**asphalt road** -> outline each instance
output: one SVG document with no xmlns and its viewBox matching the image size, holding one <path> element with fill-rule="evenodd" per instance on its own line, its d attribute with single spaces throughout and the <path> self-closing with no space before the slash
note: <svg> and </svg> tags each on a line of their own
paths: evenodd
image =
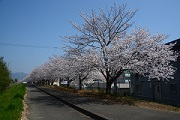
<svg viewBox="0 0 180 120">
<path fill-rule="evenodd" d="M 82 97 L 75 95 L 69 94 L 62 92 L 50 89 L 42 86 L 37 87 L 49 93 L 82 109 L 84 109 L 102 117 L 111 120 L 180 120 L 180 113 L 161 111 L 150 109 L 140 108 L 127 105 L 112 104 L 106 101 L 104 102 L 92 99 L 86 97 Z M 46 120 L 57 120 L 55 119 L 62 120 L 87 120 L 92 119 L 70 107 L 66 106 L 63 102 L 58 101 L 57 99 L 52 97 L 32 86 L 27 86 L 28 101 L 29 111 L 28 119 L 31 120 L 37 120 L 41 119 Z"/>
<path fill-rule="evenodd" d="M 26 102 L 28 106 L 28 114 L 27 119 L 30 120 L 89 120 L 90 118 L 79 112 L 67 106 L 63 103 L 54 98 L 47 94 L 30 85 L 27 85 L 27 100 Z"/>
</svg>

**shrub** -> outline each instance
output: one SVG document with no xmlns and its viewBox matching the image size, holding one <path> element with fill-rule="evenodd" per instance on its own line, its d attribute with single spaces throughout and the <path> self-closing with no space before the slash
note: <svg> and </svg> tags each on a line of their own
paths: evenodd
<svg viewBox="0 0 180 120">
<path fill-rule="evenodd" d="M 10 76 L 10 72 L 7 67 L 6 63 L 4 62 L 3 57 L 0 57 L 0 92 L 2 92 L 6 89 L 7 89 L 11 82 Z"/>
</svg>

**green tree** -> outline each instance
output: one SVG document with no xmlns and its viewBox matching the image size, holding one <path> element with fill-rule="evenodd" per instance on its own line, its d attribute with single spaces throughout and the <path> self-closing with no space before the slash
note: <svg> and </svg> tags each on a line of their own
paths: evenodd
<svg viewBox="0 0 180 120">
<path fill-rule="evenodd" d="M 10 76 L 10 72 L 7 67 L 6 63 L 3 59 L 3 57 L 0 57 L 0 92 L 3 92 L 6 88 L 7 90 L 7 88 L 10 84 L 11 81 Z"/>
<path fill-rule="evenodd" d="M 18 81 L 18 79 L 16 79 L 13 81 L 17 83 Z"/>
</svg>

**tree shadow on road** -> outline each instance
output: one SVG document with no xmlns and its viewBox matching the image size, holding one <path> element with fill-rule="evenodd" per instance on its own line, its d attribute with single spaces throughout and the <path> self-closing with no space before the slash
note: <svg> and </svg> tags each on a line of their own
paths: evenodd
<svg viewBox="0 0 180 120">
<path fill-rule="evenodd" d="M 92 104 L 97 104 L 108 105 L 112 105 L 116 103 L 113 102 L 108 100 L 104 100 L 96 99 L 88 97 L 80 96 L 76 94 L 69 93 L 56 90 L 52 89 L 53 88 L 48 88 L 43 86 L 39 86 L 37 87 L 44 91 L 48 92 L 48 93 L 53 95 L 54 96 L 58 97 L 58 98 L 63 100 L 64 101 L 68 102 L 75 105 L 80 105 L 87 104 L 85 105 Z"/>
<path fill-rule="evenodd" d="M 55 98 L 54 98 L 51 96 L 45 93 L 41 94 L 38 93 L 42 93 L 42 91 L 38 89 L 34 89 L 34 86 L 30 85 L 27 85 L 28 88 L 27 93 L 28 93 L 27 96 L 27 104 L 42 104 L 47 106 L 60 107 L 65 107 L 65 104 L 63 102 L 59 101 Z"/>
</svg>

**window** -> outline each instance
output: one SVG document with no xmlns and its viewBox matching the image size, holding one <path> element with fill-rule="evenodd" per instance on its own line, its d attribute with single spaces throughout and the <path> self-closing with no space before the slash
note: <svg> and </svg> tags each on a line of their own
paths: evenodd
<svg viewBox="0 0 180 120">
<path fill-rule="evenodd" d="M 131 77 L 131 75 L 130 70 L 125 70 L 124 73 L 124 77 Z"/>
<path fill-rule="evenodd" d="M 125 73 L 125 77 L 130 77 L 131 76 L 130 73 Z"/>
<path fill-rule="evenodd" d="M 170 84 L 170 93 L 177 93 L 177 88 L 176 84 Z"/>
</svg>

